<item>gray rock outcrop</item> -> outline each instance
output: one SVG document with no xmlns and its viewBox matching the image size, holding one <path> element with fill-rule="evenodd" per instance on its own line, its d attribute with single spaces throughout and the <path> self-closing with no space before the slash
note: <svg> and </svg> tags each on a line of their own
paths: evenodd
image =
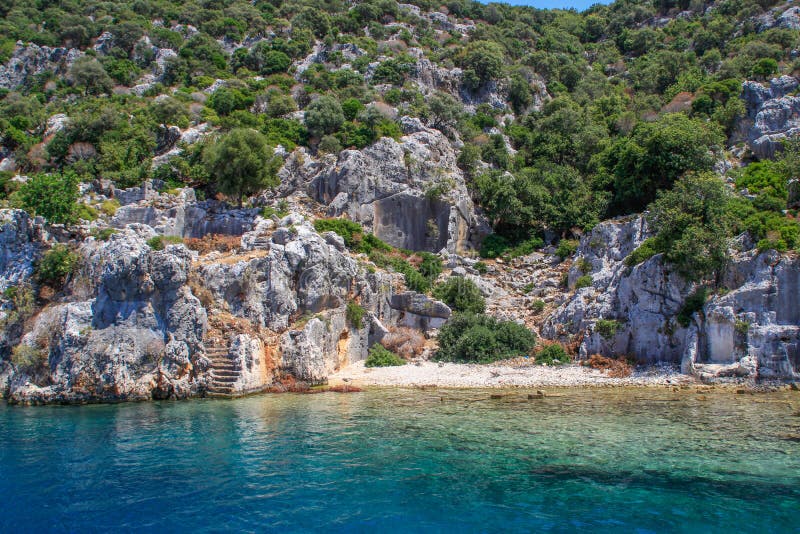
<svg viewBox="0 0 800 534">
<path fill-rule="evenodd" d="M 725 291 L 711 294 L 700 312 L 693 314 L 687 327 L 677 320 L 688 296 L 698 288 L 672 271 L 659 254 L 636 266 L 627 267 L 622 260 L 648 236 L 641 217 L 628 220 L 603 222 L 582 240 L 576 256 L 591 264 L 592 287 L 579 289 L 547 319 L 543 328 L 544 335 L 552 338 L 578 338 L 580 355 L 585 358 L 592 354 L 633 356 L 641 362 L 680 365 L 685 372 L 707 379 L 731 376 L 741 377 L 795 379 L 800 371 L 800 312 L 796 305 L 800 282 L 800 262 L 795 258 L 783 257 L 773 251 L 759 254 L 755 251 L 734 254 L 720 285 Z M 576 277 L 578 266 L 586 262 L 576 262 L 569 279 Z"/>
<path fill-rule="evenodd" d="M 85 300 L 56 304 L 43 310 L 35 319 L 32 328 L 21 341 L 26 350 L 41 359 L 43 369 L 21 369 L 9 383 L 9 400 L 25 403 L 111 401 L 157 398 L 181 398 L 197 394 L 204 387 L 203 374 L 208 363 L 203 356 L 203 339 L 206 328 L 206 311 L 186 284 L 191 260 L 188 250 L 181 246 L 171 246 L 162 251 L 154 251 L 144 241 L 155 233 L 149 228 L 134 225 L 103 243 L 88 241 L 82 246 L 83 267 L 72 283 L 88 285 L 84 290 L 95 297 Z"/>
<path fill-rule="evenodd" d="M 8 63 L 0 66 L 0 88 L 14 89 L 23 85 L 34 76 L 49 71 L 61 76 L 65 75 L 75 60 L 82 56 L 83 52 L 77 49 L 71 48 L 39 46 L 32 43 L 24 44 L 19 41 Z"/>
<path fill-rule="evenodd" d="M 772 80 L 768 88 L 755 81 L 744 82 L 742 96 L 745 102 L 748 114 L 748 121 L 747 142 L 753 154 L 760 159 L 772 158 L 786 139 L 797 136 L 800 132 L 800 97 L 788 96 L 798 88 L 798 80 L 789 76 L 782 76 Z"/>
<path fill-rule="evenodd" d="M 347 215 L 350 219 L 358 221 L 384 241 L 400 248 L 415 250 L 462 252 L 471 248 L 489 231 L 486 224 L 476 212 L 466 188 L 463 174 L 456 164 L 457 155 L 454 148 L 441 132 L 424 127 L 418 120 L 403 118 L 405 135 L 398 141 L 386 137 L 362 150 L 344 150 L 335 165 L 328 166 L 311 179 L 308 188 L 309 196 L 326 205 L 329 216 Z"/>
</svg>

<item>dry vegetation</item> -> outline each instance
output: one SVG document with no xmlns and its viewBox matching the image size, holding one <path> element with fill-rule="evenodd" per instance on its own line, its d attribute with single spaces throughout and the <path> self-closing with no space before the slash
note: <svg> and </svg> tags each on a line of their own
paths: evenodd
<svg viewBox="0 0 800 534">
<path fill-rule="evenodd" d="M 592 354 L 585 365 L 594 369 L 605 371 L 606 375 L 612 378 L 622 378 L 629 377 L 632 373 L 632 366 L 624 357 L 614 358 L 605 357 L 599 354 Z"/>
<path fill-rule="evenodd" d="M 218 252 L 225 253 L 233 251 L 237 249 L 241 246 L 241 237 L 218 234 L 209 234 L 201 238 L 185 238 L 184 242 L 187 247 L 200 253 L 200 255 L 205 255 L 211 252 Z"/>
<path fill-rule="evenodd" d="M 388 334 L 381 339 L 381 344 L 387 349 L 406 360 L 410 360 L 422 354 L 425 346 L 425 338 L 419 331 L 405 327 L 391 327 Z"/>
</svg>

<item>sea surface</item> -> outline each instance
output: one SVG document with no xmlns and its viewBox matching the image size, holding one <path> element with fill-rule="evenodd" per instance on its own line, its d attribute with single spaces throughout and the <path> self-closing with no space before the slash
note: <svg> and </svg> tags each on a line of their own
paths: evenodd
<svg viewBox="0 0 800 534">
<path fill-rule="evenodd" d="M 22 407 L 0 405 L 0 532 L 226 532 L 573 532 L 796 532 L 800 530 L 800 392 L 748 395 L 645 389 L 549 390 L 554 396 L 529 400 L 526 391 L 510 391 L 496 399 L 497 391 L 409 390 L 395 389 L 350 393 L 264 395 L 235 400 L 203 400 L 86 406 Z"/>
</svg>

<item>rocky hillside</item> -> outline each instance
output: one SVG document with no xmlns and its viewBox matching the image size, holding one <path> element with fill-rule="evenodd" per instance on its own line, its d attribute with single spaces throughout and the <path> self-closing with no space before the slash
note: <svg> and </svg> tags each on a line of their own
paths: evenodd
<svg viewBox="0 0 800 534">
<path fill-rule="evenodd" d="M 447 358 L 477 363 L 514 355 L 547 362 L 558 346 L 564 357 L 584 361 L 595 354 L 649 364 L 670 364 L 702 379 L 797 379 L 800 372 L 800 317 L 796 311 L 800 272 L 795 249 L 800 245 L 798 112 L 800 16 L 791 3 L 726 1 L 691 3 L 620 1 L 579 13 L 464 2 L 399 4 L 391 0 L 350 4 L 261 1 L 100 2 L 76 0 L 58 7 L 9 2 L 0 25 L 0 392 L 16 403 L 81 402 L 239 394 L 325 383 L 329 374 L 384 347 L 406 358 Z M 524 325 L 539 338 L 534 343 L 502 321 Z M 501 320 L 488 333 L 481 313 Z M 436 333 L 451 324 L 441 344 Z M 457 325 L 474 324 L 456 336 Z"/>
</svg>

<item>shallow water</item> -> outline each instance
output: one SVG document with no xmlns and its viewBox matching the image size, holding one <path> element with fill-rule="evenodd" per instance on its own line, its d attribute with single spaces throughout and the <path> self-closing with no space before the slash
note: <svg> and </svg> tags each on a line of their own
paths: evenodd
<svg viewBox="0 0 800 534">
<path fill-rule="evenodd" d="M 759 395 L 705 394 L 638 389 L 553 390 L 560 396 L 528 401 L 524 392 L 511 392 L 497 400 L 485 391 L 375 390 L 357 394 L 271 395 L 228 401 L 161 402 L 84 407 L 0 407 L 0 531 L 273 531 L 356 531 L 513 532 L 590 530 L 594 532 L 797 532 L 800 521 L 800 396 L 791 392 Z"/>
</svg>

